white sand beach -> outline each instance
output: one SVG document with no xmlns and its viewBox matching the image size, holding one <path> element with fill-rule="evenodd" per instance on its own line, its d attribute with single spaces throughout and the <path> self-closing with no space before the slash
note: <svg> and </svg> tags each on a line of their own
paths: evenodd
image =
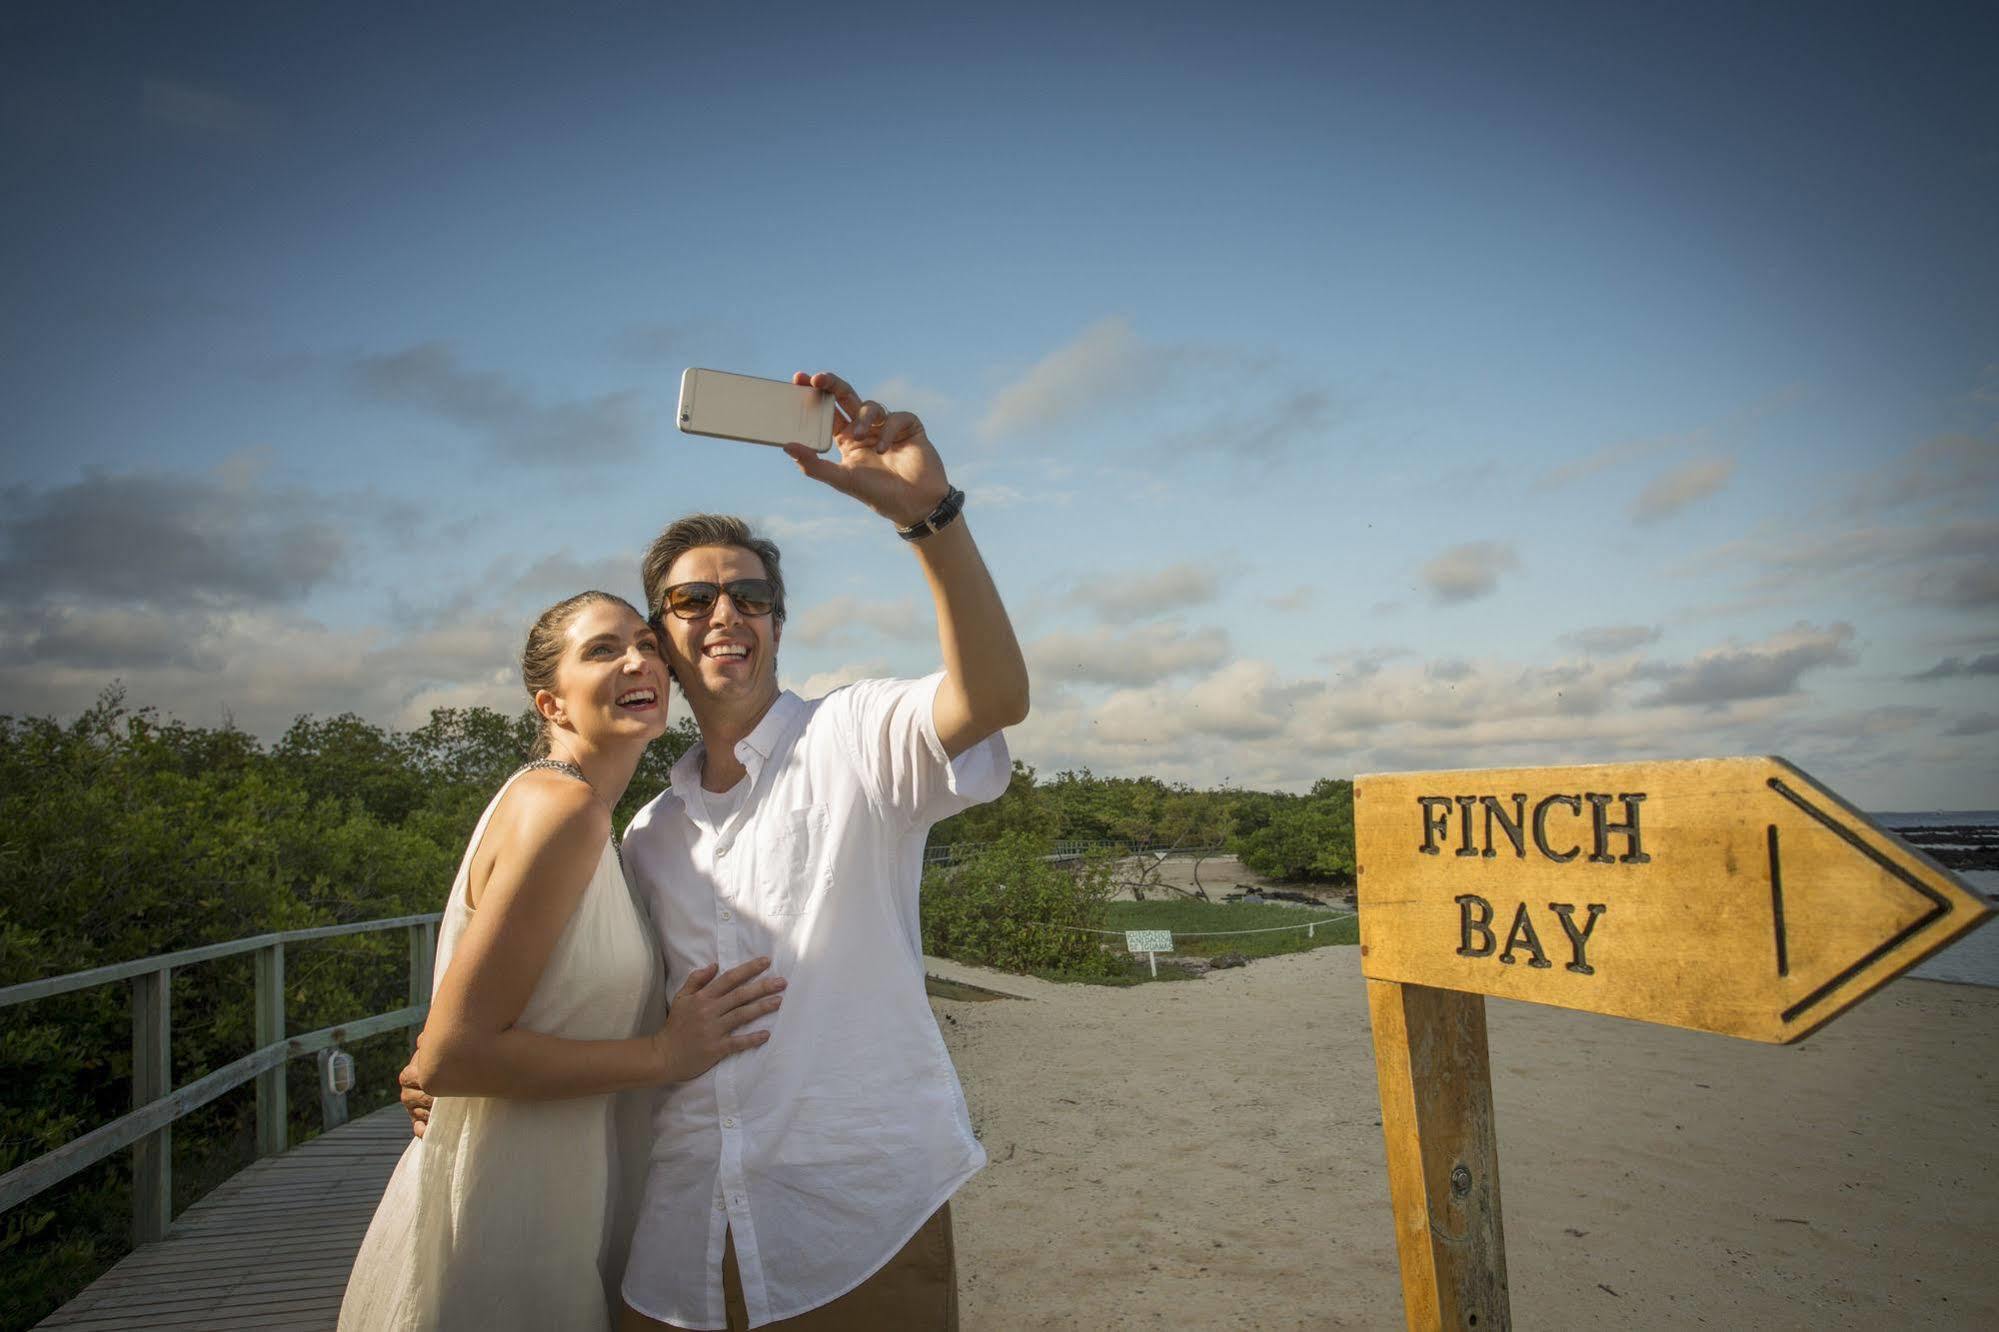
<svg viewBox="0 0 1999 1332">
<path fill-rule="evenodd" d="M 1986 1328 L 1999 1325 L 1999 1183 L 1999 990 L 1904 978 L 1797 1047 L 1778 1047 L 1499 1000 L 1488 1001 L 1512 1315 L 1519 1327 Z M 956 1210 L 965 1326 L 978 1332 L 1031 1328 L 1400 1328 L 1402 1316 L 1365 999 L 1356 949 L 1344 946 L 1260 961 L 1194 981 L 1111 990 L 1007 978 L 1029 1001 L 933 1002 L 993 1164 L 959 1194 Z"/>
</svg>

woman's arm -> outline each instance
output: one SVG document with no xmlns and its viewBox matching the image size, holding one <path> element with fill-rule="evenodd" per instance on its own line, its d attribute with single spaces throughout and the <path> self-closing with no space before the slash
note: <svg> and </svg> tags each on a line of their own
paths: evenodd
<svg viewBox="0 0 1999 1332">
<path fill-rule="evenodd" d="M 656 1032 L 621 1040 L 574 1040 L 521 1029 L 515 1025 L 596 869 L 610 831 L 608 813 L 581 783 L 535 782 L 518 784 L 487 830 L 502 839 L 477 905 L 436 993 L 415 1061 L 420 1086 L 431 1095 L 550 1099 L 607 1093 L 695 1077 L 727 1054 L 761 1045 L 769 1033 L 735 1034 L 737 1028 L 778 1008 L 782 979 L 754 979 L 769 963 L 762 958 L 714 978 L 711 967 L 695 974 L 674 1002 L 668 1022 Z"/>
</svg>

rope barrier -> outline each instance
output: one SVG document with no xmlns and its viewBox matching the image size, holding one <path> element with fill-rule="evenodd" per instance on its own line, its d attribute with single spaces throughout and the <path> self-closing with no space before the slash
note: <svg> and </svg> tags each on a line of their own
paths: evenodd
<svg viewBox="0 0 1999 1332">
<path fill-rule="evenodd" d="M 1172 931 L 1174 939 L 1224 937 L 1311 928 L 1319 924 L 1333 923 L 1354 918 L 1357 913 L 1351 912 L 1337 916 L 1289 925 L 1246 930 L 1195 932 Z M 1053 926 L 1051 927 L 1065 930 L 1115 936 L 1122 936 L 1130 931 L 1096 929 L 1088 927 Z"/>
</svg>

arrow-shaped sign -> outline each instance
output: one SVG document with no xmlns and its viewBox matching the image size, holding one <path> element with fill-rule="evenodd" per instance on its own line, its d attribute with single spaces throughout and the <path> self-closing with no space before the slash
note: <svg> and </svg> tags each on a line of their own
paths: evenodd
<svg viewBox="0 0 1999 1332">
<path fill-rule="evenodd" d="M 1990 916 L 1993 910 L 1963 880 L 1901 843 L 1780 758 L 1744 758 L 1586 767 L 1420 773 L 1363 777 L 1355 785 L 1362 970 L 1370 978 L 1514 998 L 1776 1042 L 1796 1041 Z"/>
</svg>

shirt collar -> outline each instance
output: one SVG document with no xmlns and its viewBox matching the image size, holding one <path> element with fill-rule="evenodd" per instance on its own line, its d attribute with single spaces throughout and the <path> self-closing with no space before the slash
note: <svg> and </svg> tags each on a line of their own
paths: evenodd
<svg viewBox="0 0 1999 1332">
<path fill-rule="evenodd" d="M 784 734 L 788 731 L 804 705 L 803 700 L 792 691 L 783 690 L 754 729 L 738 746 L 738 758 L 747 758 L 740 751 L 745 747 L 754 751 L 760 759 L 768 759 Z"/>
<path fill-rule="evenodd" d="M 737 745 L 737 756 L 749 770 L 753 781 L 764 760 L 768 759 L 781 739 L 792 727 L 805 706 L 804 701 L 791 690 L 783 690 L 749 735 Z M 700 780 L 700 767 L 706 743 L 698 741 L 672 766 L 670 780 L 671 788 L 686 808 Z"/>
</svg>

